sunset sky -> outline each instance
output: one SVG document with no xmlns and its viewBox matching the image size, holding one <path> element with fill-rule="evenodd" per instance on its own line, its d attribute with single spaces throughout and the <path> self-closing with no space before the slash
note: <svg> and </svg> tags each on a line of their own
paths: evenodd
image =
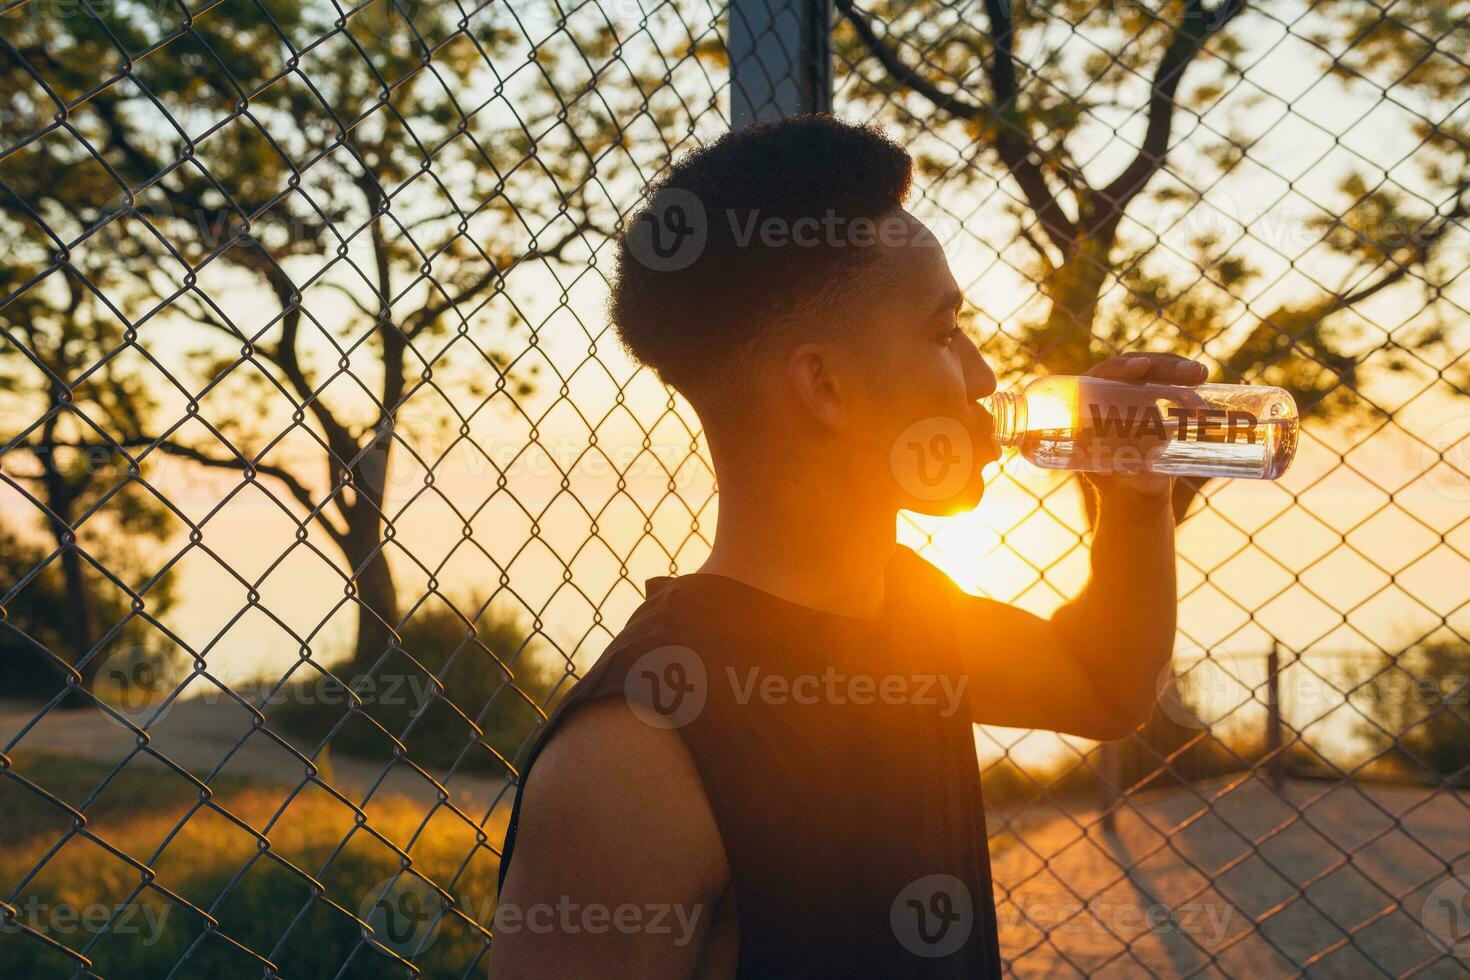
<svg viewBox="0 0 1470 980">
<path fill-rule="evenodd" d="M 496 594 L 502 567 L 511 581 L 500 602 L 528 624 L 536 616 L 547 639 L 584 670 L 635 607 L 644 578 L 698 567 L 713 531 L 717 502 L 692 411 L 626 360 L 606 326 L 602 273 L 537 266 L 514 271 L 505 288 L 525 322 L 510 325 L 503 296 L 475 319 L 476 338 L 488 349 L 523 352 L 533 324 L 537 348 L 522 363 L 543 365 L 530 396 L 495 395 L 473 417 L 473 447 L 438 430 L 450 403 L 467 412 L 479 402 L 463 393 L 467 377 L 493 380 L 488 365 L 472 356 L 449 358 L 430 391 L 399 414 L 400 433 L 436 464 L 434 491 L 422 494 L 422 468 L 400 451 L 388 503 L 397 510 L 394 567 L 404 609 L 420 597 L 428 577 L 403 551 L 435 571 L 441 588 L 468 610 Z M 1439 382 L 1432 364 L 1395 375 L 1365 369 L 1362 392 L 1395 415 L 1395 423 L 1309 419 L 1294 468 L 1278 482 L 1213 483 L 1205 506 L 1179 530 L 1180 657 L 1261 653 L 1275 637 L 1296 651 L 1396 650 L 1443 624 L 1470 631 L 1470 483 L 1435 454 L 1465 464 L 1470 403 Z M 1241 129 L 1254 141 L 1245 161 L 1188 211 L 1140 204 L 1130 214 L 1134 235 L 1158 235 L 1181 256 L 1155 258 L 1182 281 L 1198 273 L 1182 256 L 1194 235 L 1248 236 L 1239 248 L 1264 270 L 1238 297 L 1240 330 L 1285 300 L 1314 296 L 1341 272 L 1309 223 L 1342 197 L 1337 184 L 1351 167 L 1374 167 L 1414 191 L 1412 112 L 1384 102 L 1376 86 L 1322 79 L 1322 55 L 1261 17 L 1241 31 L 1254 64 L 1244 85 L 1201 120 L 1182 118 L 1176 132 L 1202 125 Z M 943 520 L 901 517 L 898 534 L 970 592 L 1012 601 L 1044 614 L 1077 590 L 1086 575 L 1085 551 L 1076 546 L 1084 523 L 1075 489 L 1010 457 L 992 470 L 993 488 L 976 511 Z M 1003 211 L 1010 184 L 986 177 L 969 191 L 922 183 L 910 207 L 938 231 L 973 312 L 982 347 L 1038 310 L 1038 291 L 1020 272 L 1024 254 Z M 246 488 L 208 520 L 203 544 L 252 581 L 288 552 L 260 584 L 261 602 L 303 635 L 314 630 L 341 596 L 341 576 L 294 540 L 295 524 L 256 488 Z M 254 611 L 217 636 L 245 604 L 245 589 L 201 548 L 179 562 L 180 602 L 167 621 L 198 650 L 210 644 L 209 670 L 224 681 L 277 677 L 297 659 L 298 641 Z M 201 472 L 175 459 L 153 458 L 144 476 L 197 520 L 239 483 L 231 473 Z M 1410 281 L 1363 304 L 1362 354 L 1420 313 L 1424 293 Z M 1117 170 L 1140 136 L 1142 120 L 1125 114 L 1095 121 L 1085 170 L 1100 181 Z M 1453 349 L 1470 347 L 1470 285 L 1460 278 L 1445 293 Z M 324 473 L 304 435 L 297 432 L 272 453 L 320 489 Z M 158 358 L 183 370 L 185 346 L 166 322 L 154 321 L 140 339 Z M 346 652 L 354 619 L 344 608 L 311 644 L 327 661 Z M 285 426 L 289 409 L 280 403 L 248 406 L 266 432 Z M 205 417 L 222 418 L 243 408 L 223 390 L 200 406 Z M 31 506 L 6 489 L 0 503 L 16 525 L 33 522 Z M 346 312 L 346 299 L 322 297 L 312 312 L 325 323 Z M 245 316 L 271 307 L 241 290 L 227 300 Z M 183 396 L 160 387 L 163 418 L 179 417 Z M 1462 238 L 1445 246 L 1445 262 L 1463 265 L 1470 254 Z M 1177 174 L 1195 173 L 1187 145 L 1170 159 Z M 179 522 L 161 557 L 185 547 L 187 529 Z M 709 112 L 697 124 L 707 140 L 724 124 Z M 474 518 L 466 541 L 450 503 Z M 309 539 L 340 562 L 318 529 Z M 589 452 L 588 421 L 597 428 L 598 451 Z M 627 470 L 627 493 L 616 492 L 618 469 Z M 838 114 L 867 111 L 838 101 Z M 507 488 L 492 494 L 502 469 Z M 328 398 L 354 397 L 334 386 Z"/>
</svg>

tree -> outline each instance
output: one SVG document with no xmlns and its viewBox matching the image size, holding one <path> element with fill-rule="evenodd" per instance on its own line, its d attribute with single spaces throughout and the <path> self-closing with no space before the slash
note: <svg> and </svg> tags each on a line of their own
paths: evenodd
<svg viewBox="0 0 1470 980">
<path fill-rule="evenodd" d="M 31 271 L 16 261 L 25 244 L 13 242 L 0 252 L 0 291 L 22 290 L 0 312 L 0 406 L 18 424 L 0 445 L 0 480 L 35 505 L 52 548 L 40 549 L 21 528 L 4 528 L 7 572 L 0 598 L 14 650 L 5 669 L 9 690 L 44 697 L 59 695 L 67 679 L 89 692 L 103 665 L 120 646 L 136 651 L 157 647 L 156 618 L 174 602 L 170 573 L 147 574 L 144 552 L 167 533 L 169 509 L 137 476 L 123 446 L 106 435 L 108 430 L 135 433 L 150 419 L 157 402 L 139 377 L 106 356 L 123 342 L 123 329 L 100 292 L 118 278 L 108 263 L 97 256 L 77 257 L 43 289 L 22 288 Z M 74 691 L 65 704 L 79 707 L 89 702 Z M 153 648 L 149 662 L 166 654 Z"/>
<path fill-rule="evenodd" d="M 1462 641 L 1441 639 L 1424 640 L 1395 655 L 1371 659 L 1368 664 L 1346 674 L 1344 685 L 1348 702 L 1360 714 L 1353 728 L 1372 750 L 1373 763 L 1412 776 L 1432 776 L 1452 785 L 1463 785 L 1470 781 L 1470 651 Z"/>
<path fill-rule="evenodd" d="M 133 611 L 130 596 L 104 583 L 96 567 L 106 567 L 112 575 L 128 576 L 144 567 L 135 555 L 110 543 L 105 534 L 85 549 L 97 566 L 85 565 L 70 579 L 70 570 L 47 558 L 48 549 L 0 527 L 0 573 L 13 587 L 4 604 L 6 616 L 0 635 L 0 679 L 7 697 L 53 701 L 63 706 L 82 706 L 90 702 L 67 683 L 74 672 L 80 675 L 79 687 L 89 691 L 105 665 L 127 683 L 164 681 L 178 665 L 177 651 L 167 645 L 151 620 Z M 167 611 L 175 597 L 174 578 L 164 575 L 147 590 L 149 614 L 154 617 Z M 83 651 L 84 661 L 73 660 L 79 619 L 98 631 Z"/>
<path fill-rule="evenodd" d="M 392 567 L 393 515 L 385 498 L 394 457 L 407 444 L 398 424 L 406 406 L 433 395 L 448 358 L 478 357 L 486 370 L 453 396 L 471 407 L 500 391 L 525 394 L 536 370 L 474 343 L 471 324 L 490 318 L 512 327 L 502 289 L 515 268 L 563 260 L 580 269 L 622 216 L 601 194 L 637 180 L 638 159 L 626 148 L 625 129 L 642 121 L 668 132 L 689 108 L 669 93 L 653 98 L 666 64 L 646 60 L 634 71 L 621 54 L 626 26 L 586 13 L 535 41 L 509 4 L 480 7 L 469 17 L 442 5 L 365 4 L 347 18 L 279 0 L 219 4 L 185 25 L 162 24 L 148 3 L 81 7 L 68 17 L 28 16 L 26 6 L 6 15 L 8 61 L 0 74 L 17 107 L 4 118 L 5 140 L 15 148 L 0 176 L 1 213 L 15 270 L 0 309 L 14 315 L 21 299 L 64 312 L 63 281 L 90 281 L 77 256 L 96 247 L 115 273 L 104 294 L 126 328 L 98 366 L 131 353 L 150 361 L 191 405 L 227 391 L 235 406 L 254 400 L 263 410 L 213 419 L 198 411 L 162 429 L 141 418 L 98 428 L 96 441 L 138 457 L 161 451 L 286 491 L 306 522 L 320 528 L 345 560 L 344 587 L 356 609 L 355 661 L 382 657 L 404 616 Z M 272 458 L 272 449 L 303 432 L 314 444 L 321 476 L 306 474 Z M 192 379 L 160 361 L 163 348 L 195 344 Z M 463 437 L 468 411 L 444 397 L 434 411 Z M 614 64 L 629 74 L 617 90 L 591 84 Z M 272 418 L 272 405 L 289 405 L 289 418 Z"/>
<path fill-rule="evenodd" d="M 1008 200 L 1009 236 L 1029 249 L 1029 258 L 1008 258 L 1045 299 L 1045 313 L 1013 326 L 1015 345 L 1000 366 L 1015 374 L 1037 363 L 1050 373 L 1080 373 L 1106 353 L 1140 343 L 1214 361 L 1219 381 L 1265 381 L 1291 390 L 1304 417 L 1368 420 L 1383 415 L 1361 392 L 1363 363 L 1378 352 L 1380 368 L 1392 372 L 1426 364 L 1462 395 L 1470 391 L 1470 367 L 1445 370 L 1454 359 L 1444 317 L 1463 312 L 1444 293 L 1461 268 L 1438 260 L 1449 240 L 1464 239 L 1462 221 L 1470 204 L 1470 133 L 1455 109 L 1465 97 L 1470 38 L 1463 29 L 1464 5 L 1415 0 L 1386 9 L 1367 2 L 1318 4 L 1290 17 L 1290 29 L 1317 47 L 1321 72 L 1358 84 L 1392 84 L 1395 100 L 1416 110 L 1416 185 L 1363 164 L 1341 176 L 1339 201 L 1326 203 L 1312 227 L 1335 258 L 1339 281 L 1261 314 L 1241 298 L 1260 271 L 1252 246 L 1205 230 L 1191 236 L 1184 255 L 1174 254 L 1139 212 L 1187 214 L 1248 157 L 1253 140 L 1240 131 L 1199 124 L 1206 113 L 1248 113 L 1261 101 L 1240 84 L 1249 70 L 1243 33 L 1251 21 L 1271 16 L 1270 5 L 1248 5 L 1242 0 L 1134 2 L 987 0 L 976 3 L 836 0 L 839 93 L 900 133 L 917 155 L 920 173 L 954 191 L 981 189 L 997 172 Z M 1166 770 L 1200 734 L 1157 713 L 1141 735 L 1122 746 L 1103 745 L 1104 782 Z M 1375 345 L 1364 343 L 1366 327 L 1355 311 L 1377 295 L 1418 287 L 1424 317 Z M 1206 480 L 1178 479 L 1174 499 L 1175 520 L 1183 520 Z M 1122 160 L 1107 151 L 1118 129 L 1128 138 Z M 1095 500 L 1083 494 L 1088 521 L 1095 519 Z"/>
<path fill-rule="evenodd" d="M 1470 139 L 1452 109 L 1464 99 L 1464 64 L 1470 48 L 1458 7 L 1421 0 L 1395 5 L 1390 14 L 1370 3 L 1321 4 L 1290 27 L 1321 50 L 1321 71 L 1346 79 L 1392 78 L 1396 100 L 1424 96 L 1436 111 L 1419 116 L 1417 166 L 1424 188 L 1414 192 L 1363 165 L 1343 177 L 1336 210 L 1314 222 L 1326 246 L 1340 257 L 1342 278 L 1317 296 L 1258 315 L 1241 304 L 1240 290 L 1259 274 L 1249 245 L 1202 232 L 1190 244 L 1189 273 L 1170 261 L 1159 235 L 1127 217 L 1141 205 L 1193 207 L 1250 153 L 1250 138 L 1200 125 L 1181 126 L 1234 99 L 1234 110 L 1249 111 L 1258 100 L 1241 92 L 1243 31 L 1250 19 L 1267 16 L 1240 0 L 1095 3 L 1080 0 L 1046 4 L 984 0 L 982 12 L 951 4 L 837 0 L 842 93 L 903 132 L 926 173 L 954 187 L 981 186 L 995 164 L 1007 178 L 1015 237 L 1032 250 L 1021 270 L 1049 301 L 1044 317 L 1019 325 L 1017 359 L 1056 373 L 1079 373 L 1105 353 L 1139 340 L 1214 360 L 1221 381 L 1260 380 L 1289 388 L 1308 417 L 1361 411 L 1358 371 L 1366 355 L 1349 353 L 1359 328 L 1345 313 L 1394 286 L 1422 285 L 1425 306 L 1446 303 L 1442 290 L 1460 270 L 1434 261 L 1470 207 Z M 1444 326 L 1432 323 L 1386 342 L 1388 370 L 1445 349 Z M 1131 134 L 1126 161 L 1114 163 L 1105 146 L 1117 126 Z M 1201 484 L 1180 480 L 1175 513 L 1182 519 Z M 1174 160 L 1185 172 L 1166 182 L 1155 180 Z M 1470 371 L 1449 378 L 1463 393 L 1470 385 Z M 954 150 L 934 154 L 936 140 Z"/>
</svg>

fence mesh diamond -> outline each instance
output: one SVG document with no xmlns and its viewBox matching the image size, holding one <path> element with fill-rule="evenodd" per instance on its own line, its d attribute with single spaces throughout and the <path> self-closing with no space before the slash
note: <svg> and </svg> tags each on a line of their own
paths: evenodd
<svg viewBox="0 0 1470 980">
<path fill-rule="evenodd" d="M 644 579 L 696 568 L 710 542 L 716 489 L 696 416 L 619 350 L 603 315 L 611 240 L 664 164 L 729 127 L 734 17 L 768 31 L 796 4 L 671 0 L 505 3 L 27 0 L 0 11 L 0 404 L 0 673 L 0 945 L 17 976 L 467 976 L 485 970 L 500 847 L 526 740 L 639 603 Z M 1041 733 L 979 728 L 1003 954 L 1017 975 L 1463 975 L 1470 972 L 1470 645 L 1470 338 L 1465 215 L 1470 203 L 1470 5 L 1438 2 L 832 0 L 833 108 L 898 136 L 918 161 L 911 209 L 940 234 L 969 302 L 969 327 L 1005 377 L 1076 371 L 1114 350 L 1175 350 L 1206 361 L 1214 379 L 1289 387 L 1305 416 L 1297 462 L 1281 481 L 1181 485 L 1179 647 L 1155 717 L 1128 739 L 1107 746 Z M 899 534 L 967 588 L 1046 613 L 1083 581 L 1091 515 L 1077 484 L 1009 461 L 979 511 L 943 521 L 904 516 Z M 771 91 L 825 72 L 765 61 L 745 80 Z"/>
</svg>

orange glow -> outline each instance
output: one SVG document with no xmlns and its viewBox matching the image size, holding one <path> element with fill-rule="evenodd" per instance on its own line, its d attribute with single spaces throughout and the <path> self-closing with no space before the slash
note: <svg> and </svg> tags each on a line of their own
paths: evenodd
<svg viewBox="0 0 1470 980">
<path fill-rule="evenodd" d="M 1032 390 L 1026 400 L 1026 430 L 1069 429 L 1077 427 L 1079 416 L 1079 387 L 1060 387 L 1043 391 Z"/>
</svg>

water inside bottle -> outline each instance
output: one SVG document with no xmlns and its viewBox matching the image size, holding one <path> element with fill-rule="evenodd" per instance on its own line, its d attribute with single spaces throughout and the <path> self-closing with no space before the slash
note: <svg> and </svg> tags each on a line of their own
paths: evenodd
<svg viewBox="0 0 1470 980">
<path fill-rule="evenodd" d="M 1087 427 L 1030 429 L 1022 434 L 1018 449 L 1035 465 L 1051 469 L 1220 477 L 1273 479 L 1283 473 L 1294 456 L 1299 421 L 1263 419 L 1256 425 L 1256 438 L 1251 441 L 1201 441 L 1178 438 L 1178 426 L 1172 419 L 1164 422 L 1164 437 L 1104 434 Z"/>
</svg>

